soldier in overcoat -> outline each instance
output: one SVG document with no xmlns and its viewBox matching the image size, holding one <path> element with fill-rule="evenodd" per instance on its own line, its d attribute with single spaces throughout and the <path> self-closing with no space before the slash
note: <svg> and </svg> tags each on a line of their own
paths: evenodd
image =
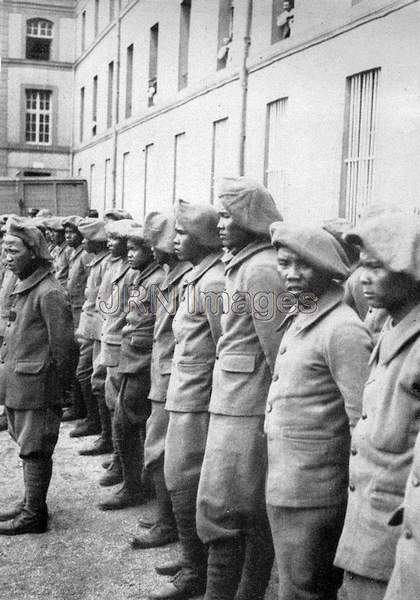
<svg viewBox="0 0 420 600">
<path fill-rule="evenodd" d="M 74 337 L 71 309 L 63 289 L 50 273 L 51 259 L 46 242 L 40 231 L 27 220 L 11 217 L 7 224 L 5 240 L 5 256 L 8 266 L 19 278 L 13 292 L 9 315 L 0 352 L 0 402 L 5 403 L 10 434 L 17 443 L 23 464 L 25 492 L 24 501 L 9 512 L 0 516 L 1 520 L 10 519 L 0 529 L 1 535 L 14 535 L 26 533 L 41 533 L 46 530 L 48 518 L 46 499 L 52 472 L 52 456 L 58 437 L 60 423 L 62 393 L 73 376 L 75 364 Z"/>
<path fill-rule="evenodd" d="M 206 600 L 244 598 L 263 599 L 270 576 L 274 553 L 266 511 L 264 489 L 267 455 L 263 429 L 265 405 L 280 339 L 278 328 L 284 316 L 277 306 L 277 298 L 282 291 L 277 274 L 275 251 L 270 243 L 269 225 L 281 218 L 269 192 L 259 183 L 242 178 L 225 178 L 219 191 L 219 234 L 227 252 L 224 258 L 226 283 L 225 288 L 229 306 L 222 318 L 222 335 L 218 342 L 209 409 L 210 423 L 198 494 L 197 509 L 197 524 L 199 536 L 209 547 Z"/>
<path fill-rule="evenodd" d="M 362 416 L 354 431 L 351 446 L 349 491 L 346 518 L 336 557 L 336 564 L 345 570 L 342 598 L 348 600 L 382 600 L 394 565 L 396 546 L 402 527 L 390 527 L 389 522 L 394 512 L 402 502 L 407 481 L 413 458 L 415 440 L 420 427 L 420 324 L 420 268 L 419 255 L 420 226 L 418 217 L 394 213 L 371 216 L 360 222 L 354 231 L 347 234 L 347 239 L 362 246 L 361 259 L 363 270 L 360 278 L 365 296 L 373 307 L 387 309 L 389 316 L 370 359 L 371 370 L 364 391 Z"/>
<path fill-rule="evenodd" d="M 176 211 L 176 235 L 174 243 L 175 250 L 180 260 L 189 260 L 194 266 L 184 277 L 180 303 L 172 324 L 175 346 L 165 408 L 169 411 L 169 420 L 165 443 L 164 462 L 165 481 L 170 494 L 182 551 L 182 567 L 171 581 L 149 594 L 150 599 L 175 599 L 188 598 L 204 592 L 206 581 L 207 557 L 205 548 L 197 535 L 196 524 L 196 507 L 197 491 L 206 442 L 209 417 L 208 408 L 212 386 L 212 375 L 216 354 L 216 346 L 221 333 L 221 317 L 223 306 L 221 294 L 224 288 L 224 271 L 221 259 L 221 245 L 217 228 L 217 213 L 210 205 L 190 203 L 180 199 Z"/>
<path fill-rule="evenodd" d="M 282 336 L 267 402 L 265 425 L 268 447 L 268 467 L 266 497 L 279 574 L 278 599 L 283 600 L 321 600 L 336 598 L 343 573 L 332 565 L 344 520 L 347 499 L 348 465 L 350 450 L 350 435 L 360 416 L 363 388 L 368 372 L 368 361 L 372 346 L 370 335 L 355 312 L 343 302 L 343 287 L 338 283 L 347 277 L 349 270 L 346 254 L 335 238 L 319 227 L 297 226 L 276 223 L 271 226 L 272 242 L 277 251 L 278 272 L 286 291 L 298 301 L 279 329 Z"/>
</svg>

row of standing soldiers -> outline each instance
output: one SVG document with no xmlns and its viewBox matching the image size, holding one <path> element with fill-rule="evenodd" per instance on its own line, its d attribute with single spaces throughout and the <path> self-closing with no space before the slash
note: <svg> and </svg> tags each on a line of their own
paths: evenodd
<svg viewBox="0 0 420 600">
<path fill-rule="evenodd" d="M 285 224 L 266 188 L 246 178 L 226 178 L 220 187 L 217 211 L 211 206 L 179 200 L 173 214 L 150 212 L 141 226 L 122 211 L 110 210 L 101 218 L 6 219 L 3 252 L 6 268 L 1 289 L 0 401 L 5 404 L 9 431 L 20 447 L 26 492 L 22 503 L 1 515 L 0 534 L 40 533 L 47 529 L 48 514 L 46 500 L 60 421 L 80 418 L 70 436 L 100 435 L 81 455 L 113 453 L 100 484 L 122 486 L 99 507 L 106 511 L 145 504 L 154 488 L 158 509 L 155 523 L 145 523 L 131 543 L 134 548 L 150 548 L 180 540 L 182 559 L 156 568 L 172 578 L 148 596 L 152 599 L 182 599 L 204 594 L 205 600 L 263 600 L 276 558 L 279 600 L 417 600 L 420 596 L 420 446 L 414 447 L 420 426 L 420 223 L 397 209 L 373 207 L 353 230 L 339 220 L 315 226 Z M 73 402 L 62 415 L 63 396 Z"/>
</svg>

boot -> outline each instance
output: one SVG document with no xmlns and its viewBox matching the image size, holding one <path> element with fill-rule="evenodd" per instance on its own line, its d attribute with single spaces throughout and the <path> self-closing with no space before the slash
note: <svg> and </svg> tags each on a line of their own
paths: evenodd
<svg viewBox="0 0 420 600">
<path fill-rule="evenodd" d="M 8 428 L 7 417 L 5 414 L 1 414 L 3 415 L 0 415 L 0 432 L 2 431 L 6 431 Z"/>
<path fill-rule="evenodd" d="M 62 420 L 63 422 L 75 420 L 79 419 L 83 419 L 86 415 L 86 409 L 84 405 L 82 393 L 79 382 L 75 378 L 71 387 L 70 395 L 71 401 L 71 406 L 67 408 L 63 411 Z"/>
<path fill-rule="evenodd" d="M 123 482 L 123 477 L 120 459 L 118 454 L 114 453 L 112 457 L 110 465 L 107 470 L 105 474 L 99 479 L 99 485 L 103 487 L 113 486 Z"/>
<path fill-rule="evenodd" d="M 47 530 L 48 514 L 46 502 L 47 494 L 52 472 L 52 459 L 44 457 L 36 459 L 24 459 L 23 465 L 25 476 L 25 505 L 21 513 L 13 520 L 0 527 L 0 535 L 18 535 L 28 533 L 42 533 Z"/>
<path fill-rule="evenodd" d="M 173 578 L 171 581 L 166 583 L 156 591 L 150 593 L 147 597 L 151 600 L 187 600 L 193 597 L 202 595 L 204 592 L 206 587 L 205 578 L 198 578 L 195 569 L 190 569 L 184 566 Z"/>
<path fill-rule="evenodd" d="M 13 519 L 19 515 L 22 512 L 25 505 L 25 497 L 23 500 L 17 503 L 13 506 L 7 511 L 0 513 L 0 521 L 7 521 Z"/>
<path fill-rule="evenodd" d="M 236 536 L 236 537 L 220 539 L 210 543 L 209 548 L 207 575 L 207 585 L 204 600 L 234 600 L 241 577 L 245 554 L 245 544 L 243 536 Z"/>
<path fill-rule="evenodd" d="M 133 506 L 138 506 L 144 504 L 147 500 L 144 495 L 142 491 L 134 492 L 125 487 L 125 483 L 113 496 L 111 496 L 108 500 L 101 502 L 98 506 L 101 510 L 105 511 L 110 510 L 117 510 L 122 509 Z"/>
<path fill-rule="evenodd" d="M 176 560 L 174 561 L 155 566 L 155 570 L 157 574 L 164 576 L 173 576 L 177 574 L 182 568 L 182 564 L 181 560 Z"/>
<path fill-rule="evenodd" d="M 97 397 L 99 416 L 100 416 L 101 430 L 101 434 L 99 438 L 94 441 L 93 445 L 79 451 L 79 454 L 85 456 L 94 456 L 96 455 L 107 454 L 113 451 L 112 436 L 112 421 L 111 414 L 105 403 L 105 399 L 102 397 Z"/>
<path fill-rule="evenodd" d="M 101 433 L 101 426 L 97 400 L 92 393 L 90 380 L 80 382 L 80 387 L 86 410 L 87 415 L 85 420 L 76 426 L 76 428 L 69 433 L 70 437 L 80 437 L 99 434 Z"/>
<path fill-rule="evenodd" d="M 122 480 L 127 493 L 135 496 L 142 495 L 146 498 L 142 484 L 141 476 L 143 460 L 143 453 L 140 441 L 139 424 L 132 424 L 125 420 L 121 412 L 117 410 L 113 422 L 113 440 L 118 457 L 120 461 L 122 474 Z"/>
<path fill-rule="evenodd" d="M 272 568 L 274 560 L 274 550 L 268 518 L 264 511 L 261 521 L 251 528 L 247 534 L 245 540 L 245 556 L 241 580 L 234 600 L 264 600 L 267 588 L 270 580 Z"/>
<path fill-rule="evenodd" d="M 158 517 L 156 523 L 130 540 L 130 544 L 133 549 L 140 549 L 164 546 L 178 540 L 178 534 L 172 507 L 171 498 L 165 484 L 163 468 L 163 463 L 156 467 L 152 474 L 156 493 L 158 509 Z"/>
</svg>

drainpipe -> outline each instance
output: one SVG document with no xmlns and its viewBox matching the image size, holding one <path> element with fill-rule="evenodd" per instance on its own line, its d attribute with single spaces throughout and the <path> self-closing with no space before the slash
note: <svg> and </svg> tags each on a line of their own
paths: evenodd
<svg viewBox="0 0 420 600">
<path fill-rule="evenodd" d="M 246 11 L 246 15 L 245 34 L 243 40 L 243 48 L 242 61 L 240 73 L 241 101 L 240 120 L 239 149 L 239 153 L 238 168 L 240 176 L 244 175 L 245 157 L 246 131 L 247 109 L 248 81 L 249 72 L 248 72 L 247 63 L 251 41 L 251 28 L 252 18 L 253 0 L 247 0 Z"/>
<path fill-rule="evenodd" d="M 118 135 L 120 88 L 120 71 L 121 49 L 121 23 L 122 19 L 120 6 L 118 7 L 117 30 L 117 53 L 116 68 L 115 87 L 116 91 L 115 100 L 115 110 L 113 134 L 113 148 L 112 171 L 112 207 L 116 208 L 117 184 L 117 167 L 118 145 Z"/>
</svg>

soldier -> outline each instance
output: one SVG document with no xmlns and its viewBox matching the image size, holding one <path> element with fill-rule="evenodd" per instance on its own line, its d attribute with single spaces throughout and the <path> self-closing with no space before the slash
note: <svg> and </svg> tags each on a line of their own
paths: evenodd
<svg viewBox="0 0 420 600">
<path fill-rule="evenodd" d="M 405 488 L 413 458 L 415 440 L 420 427 L 420 383 L 419 379 L 420 335 L 420 274 L 419 257 L 420 223 L 418 217 L 394 213 L 383 213 L 361 221 L 354 231 L 346 235 L 347 240 L 362 246 L 361 261 L 363 269 L 360 280 L 363 287 L 363 292 L 372 307 L 387 309 L 389 316 L 370 360 L 371 370 L 364 391 L 362 416 L 353 433 L 351 447 L 349 497 L 345 522 L 336 557 L 336 565 L 345 569 L 342 597 L 348 600 L 382 600 L 394 565 L 396 547 L 401 528 L 388 526 L 390 519 L 403 500 Z"/>
<path fill-rule="evenodd" d="M 52 471 L 52 456 L 58 437 L 60 423 L 62 391 L 74 374 L 74 333 L 70 306 L 63 290 L 50 273 L 50 257 L 46 242 L 39 230 L 27 220 L 12 217 L 8 220 L 5 239 L 5 256 L 8 266 L 18 277 L 17 285 L 12 293 L 13 299 L 0 353 L 0 381 L 1 399 L 6 407 L 9 431 L 18 444 L 23 466 L 25 489 L 24 501 L 8 513 L 1 515 L 0 520 L 10 520 L 0 528 L 1 535 L 14 535 L 26 533 L 41 533 L 46 530 L 48 518 L 46 499 Z"/>
<path fill-rule="evenodd" d="M 66 290 L 69 267 L 69 257 L 72 251 L 70 247 L 66 243 L 63 223 L 63 219 L 59 217 L 45 218 L 46 229 L 54 246 L 52 250 L 53 266 L 53 270 L 56 278 Z"/>
<path fill-rule="evenodd" d="M 93 356 L 95 340 L 100 340 L 100 334 L 102 321 L 96 307 L 96 299 L 102 279 L 107 268 L 109 255 L 104 221 L 100 219 L 87 218 L 80 222 L 78 228 L 83 237 L 83 246 L 85 251 L 94 258 L 85 266 L 89 272 L 85 290 L 85 298 L 76 334 L 80 349 L 79 361 L 76 373 L 86 410 L 87 418 L 78 424 L 75 429 L 70 432 L 70 437 L 78 437 L 97 434 L 101 432 L 100 416 L 99 415 L 97 395 L 92 393 Z"/>
<path fill-rule="evenodd" d="M 131 542 L 133 548 L 146 548 L 162 546 L 177 540 L 178 536 L 170 497 L 164 478 L 164 458 L 165 440 L 169 417 L 169 413 L 165 410 L 165 406 L 175 344 L 172 326 L 173 319 L 179 306 L 179 299 L 183 277 L 191 268 L 189 261 L 179 261 L 174 249 L 175 227 L 175 217 L 157 212 L 147 214 L 145 222 L 145 236 L 149 239 L 156 261 L 168 268 L 167 275 L 160 287 L 161 297 L 156 300 L 156 314 L 151 361 L 151 388 L 148 396 L 151 401 L 151 414 L 147 422 L 146 431 L 144 463 L 146 472 L 152 476 L 157 500 L 157 521 L 150 527 L 133 538 Z M 180 568 L 178 564 L 161 567 L 159 573 L 174 575 Z"/>
<path fill-rule="evenodd" d="M 291 297 L 293 309 L 279 328 L 282 337 L 267 402 L 265 426 L 268 443 L 268 468 L 266 492 L 267 507 L 276 554 L 279 576 L 279 600 L 336 598 L 343 574 L 332 565 L 344 519 L 347 499 L 348 467 L 350 448 L 350 433 L 360 417 L 362 392 L 367 377 L 369 356 L 372 346 L 369 334 L 354 311 L 343 302 L 343 287 L 338 282 L 344 280 L 350 271 L 347 257 L 341 246 L 331 235 L 319 228 L 274 223 L 271 227 L 272 242 L 277 252 L 278 271 L 282 285 Z"/>
<path fill-rule="evenodd" d="M 161 266 L 154 260 L 151 248 L 144 235 L 142 226 L 133 226 L 127 233 L 127 257 L 130 268 L 135 274 L 127 300 L 125 324 L 121 333 L 121 346 L 118 369 L 121 379 L 121 383 L 113 423 L 113 437 L 114 447 L 122 468 L 123 484 L 116 494 L 100 505 L 103 510 L 114 510 L 144 503 L 148 496 L 148 491 L 142 483 L 141 476 L 143 465 L 144 443 L 146 422 L 150 414 L 150 401 L 148 397 L 150 389 L 150 366 L 155 318 L 155 304 L 157 291 L 164 278 L 164 272 Z"/>
<path fill-rule="evenodd" d="M 196 507 L 197 491 L 206 442 L 209 417 L 208 408 L 212 386 L 212 375 L 216 354 L 216 346 L 221 333 L 222 295 L 224 284 L 224 271 L 221 259 L 221 244 L 217 228 L 217 213 L 210 205 L 192 204 L 180 199 L 176 212 L 176 234 L 174 247 L 179 259 L 193 263 L 193 269 L 184 277 L 182 297 L 177 313 L 173 320 L 173 330 L 175 341 L 172 370 L 167 393 L 166 408 L 169 412 L 169 420 L 165 443 L 164 464 L 165 481 L 170 494 L 182 551 L 182 567 L 172 580 L 148 595 L 152 599 L 176 599 L 187 598 L 204 592 L 206 583 L 207 552 L 196 532 Z"/>
<path fill-rule="evenodd" d="M 219 192 L 219 235 L 228 252 L 225 259 L 226 292 L 230 304 L 228 312 L 222 318 L 222 335 L 218 344 L 210 407 L 210 423 L 198 494 L 197 526 L 201 540 L 209 546 L 206 600 L 242 598 L 263 599 L 270 576 L 274 553 L 265 505 L 264 488 L 267 454 L 263 431 L 265 405 L 280 338 L 277 330 L 284 316 L 276 307 L 276 299 L 282 290 L 278 279 L 275 252 L 270 243 L 269 225 L 281 218 L 268 191 L 256 182 L 243 177 L 224 179 Z"/>
</svg>

